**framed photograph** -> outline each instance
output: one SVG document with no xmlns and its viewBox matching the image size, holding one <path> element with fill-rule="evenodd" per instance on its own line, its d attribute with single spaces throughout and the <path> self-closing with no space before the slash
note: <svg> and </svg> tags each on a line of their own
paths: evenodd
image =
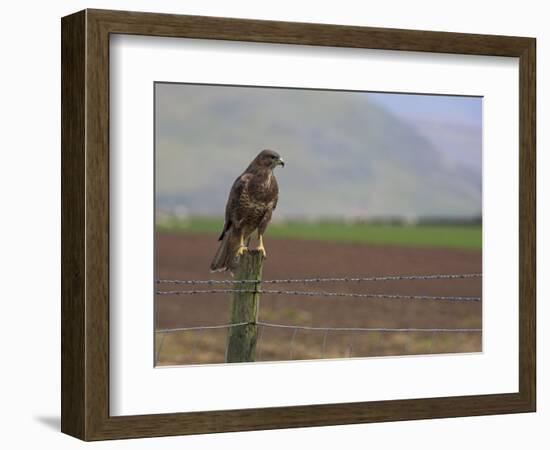
<svg viewBox="0 0 550 450">
<path fill-rule="evenodd" d="M 84 440 L 96 440 L 434 418 L 535 411 L 535 239 L 535 38 L 528 38 L 85 9 L 62 20 L 62 431 Z"/>
</svg>

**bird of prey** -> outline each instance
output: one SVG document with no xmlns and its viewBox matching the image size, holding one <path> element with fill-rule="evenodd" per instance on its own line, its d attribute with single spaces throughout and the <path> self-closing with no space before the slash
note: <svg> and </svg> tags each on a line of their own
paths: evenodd
<svg viewBox="0 0 550 450">
<path fill-rule="evenodd" d="M 218 240 L 221 242 L 210 267 L 211 271 L 228 271 L 232 273 L 238 267 L 240 256 L 249 249 L 244 243 L 250 239 L 253 232 L 257 230 L 258 244 L 257 250 L 262 251 L 264 258 L 266 254 L 263 242 L 263 236 L 270 221 L 278 200 L 278 185 L 273 172 L 276 166 L 284 166 L 284 161 L 277 152 L 270 150 L 263 150 L 255 158 L 241 175 L 233 183 L 226 206 L 224 227 Z"/>
</svg>

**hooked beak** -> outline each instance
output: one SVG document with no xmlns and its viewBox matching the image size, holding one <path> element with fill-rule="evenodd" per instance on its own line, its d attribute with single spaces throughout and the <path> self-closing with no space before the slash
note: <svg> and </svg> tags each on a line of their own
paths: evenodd
<svg viewBox="0 0 550 450">
<path fill-rule="evenodd" d="M 281 158 L 279 158 L 278 161 L 278 165 L 282 166 L 283 168 L 285 165 L 285 163 L 283 159 Z"/>
</svg>

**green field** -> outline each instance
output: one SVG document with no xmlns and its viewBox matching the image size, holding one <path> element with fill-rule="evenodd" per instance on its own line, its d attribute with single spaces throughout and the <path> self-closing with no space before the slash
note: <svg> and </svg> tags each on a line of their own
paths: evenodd
<svg viewBox="0 0 550 450">
<path fill-rule="evenodd" d="M 304 221 L 272 222 L 266 234 L 270 238 L 274 237 L 347 242 L 362 242 L 376 244 L 388 244 L 414 246 L 430 246 L 475 249 L 481 249 L 482 241 L 482 225 L 401 225 L 330 221 L 310 222 Z M 193 217 L 184 220 L 177 218 L 168 218 L 157 224 L 157 230 L 178 231 L 205 234 L 220 234 L 223 224 L 222 218 L 198 217 Z"/>
</svg>

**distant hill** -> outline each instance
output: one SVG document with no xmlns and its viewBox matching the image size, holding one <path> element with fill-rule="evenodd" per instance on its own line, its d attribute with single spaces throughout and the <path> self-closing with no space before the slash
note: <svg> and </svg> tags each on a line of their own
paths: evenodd
<svg viewBox="0 0 550 450">
<path fill-rule="evenodd" d="M 222 215 L 230 185 L 259 150 L 266 148 L 277 150 L 285 160 L 287 166 L 276 171 L 280 186 L 279 217 L 314 217 L 453 216 L 479 216 L 481 209 L 481 172 L 470 164 L 462 164 L 448 157 L 447 148 L 439 148 L 412 124 L 396 117 L 368 99 L 368 94 L 295 90 L 211 87 L 157 85 L 156 108 L 156 169 L 157 203 L 159 208 L 184 208 L 191 214 Z M 471 145 L 472 139 L 462 136 L 459 141 Z M 453 145 L 446 136 L 443 146 Z"/>
</svg>

